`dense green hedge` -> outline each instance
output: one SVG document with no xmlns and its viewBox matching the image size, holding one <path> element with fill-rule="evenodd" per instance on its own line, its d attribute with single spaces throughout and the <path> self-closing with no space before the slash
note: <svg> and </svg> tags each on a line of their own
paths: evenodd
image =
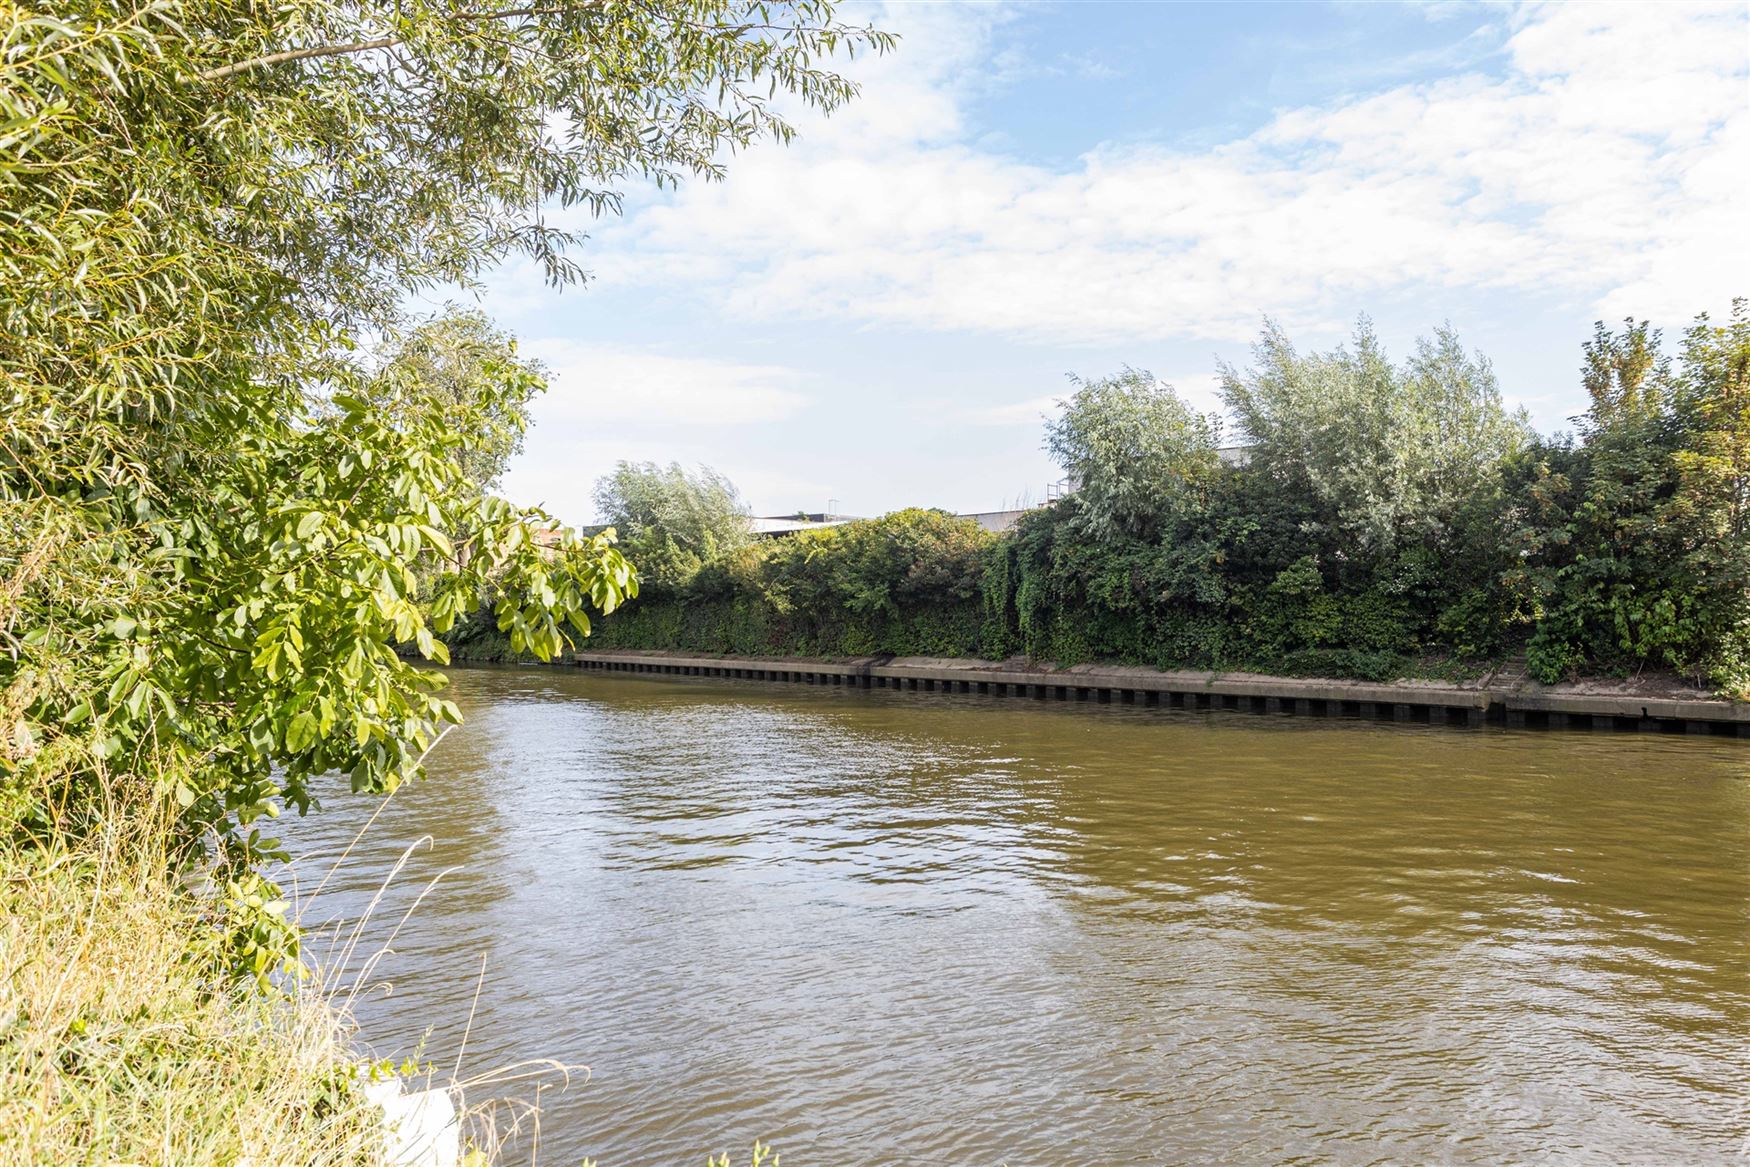
<svg viewBox="0 0 1750 1167">
<path fill-rule="evenodd" d="M 1729 694 L 1750 691 L 1750 318 L 1741 307 L 1729 326 L 1700 323 L 1687 334 L 1679 368 L 1657 359 L 1657 334 L 1637 325 L 1616 336 L 1602 329 L 1586 349 L 1586 385 L 1594 402 L 1575 437 L 1542 438 L 1500 407 L 1486 364 L 1467 357 L 1446 332 L 1399 370 L 1387 365 L 1365 332 L 1354 351 L 1301 357 L 1272 331 L 1258 351 L 1264 371 L 1230 378 L 1229 401 L 1255 439 L 1247 466 L 1222 466 L 1210 436 L 1162 389 L 1137 374 L 1082 385 L 1051 439 L 1084 487 L 998 537 L 942 512 L 916 510 L 746 546 L 712 560 L 683 582 L 659 584 L 595 627 L 599 646 L 741 654 L 1023 656 L 1064 665 L 1088 661 L 1374 678 L 1475 673 L 1518 653 L 1540 679 L 1662 670 Z"/>
<path fill-rule="evenodd" d="M 938 512 L 913 509 L 841 527 L 811 531 L 746 547 L 708 565 L 683 586 L 649 589 L 639 601 L 596 625 L 592 646 L 666 648 L 701 652 L 824 656 L 901 655 L 969 656 L 980 653 L 987 628 L 979 590 L 996 538 L 972 522 Z"/>
<path fill-rule="evenodd" d="M 1539 443 L 1515 458 L 1499 504 L 1442 554 L 1418 546 L 1372 563 L 1350 562 L 1324 548 L 1292 514 L 1268 514 L 1258 504 L 1259 483 L 1244 471 L 1227 471 L 1198 523 L 1204 538 L 1091 544 L 1080 536 L 1075 498 L 1029 513 L 1012 535 L 993 537 L 968 520 L 917 510 L 756 546 L 677 589 L 652 589 L 595 627 L 592 646 L 756 655 L 852 656 L 884 654 L 999 658 L 1020 655 L 1064 665 L 1099 659 L 1158 667 L 1220 668 L 1367 678 L 1475 674 L 1501 658 L 1528 651 L 1533 670 L 1549 680 L 1584 674 L 1627 674 L 1652 666 L 1738 692 L 1749 634 L 1740 592 L 1709 583 L 1680 556 L 1658 571 L 1604 546 L 1621 538 L 1621 521 L 1599 537 L 1598 478 L 1621 485 L 1575 445 Z M 906 551 L 873 563 L 858 548 L 881 541 Z M 1618 585 L 1616 598 L 1593 582 L 1601 575 Z M 1740 561 L 1725 548 L 1712 547 L 1713 557 Z"/>
</svg>

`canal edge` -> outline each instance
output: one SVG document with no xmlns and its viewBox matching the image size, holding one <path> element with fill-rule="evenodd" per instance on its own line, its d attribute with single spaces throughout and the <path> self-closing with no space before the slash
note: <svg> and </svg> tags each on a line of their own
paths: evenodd
<svg viewBox="0 0 1750 1167">
<path fill-rule="evenodd" d="M 1384 683 L 1182 671 L 1167 672 L 1131 666 L 1079 665 L 1064 669 L 1025 667 L 1017 662 L 955 661 L 936 658 L 868 657 L 839 660 L 696 655 L 660 651 L 588 650 L 573 654 L 566 663 L 590 671 L 683 677 L 701 677 L 954 693 L 971 693 L 1028 699 L 1281 714 L 1459 726 L 1678 733 L 1750 738 L 1750 704 L 1709 698 L 1677 699 L 1630 693 L 1567 692 L 1516 677 L 1511 685 L 1498 685 L 1496 676 L 1472 686 L 1423 683 Z"/>
</svg>

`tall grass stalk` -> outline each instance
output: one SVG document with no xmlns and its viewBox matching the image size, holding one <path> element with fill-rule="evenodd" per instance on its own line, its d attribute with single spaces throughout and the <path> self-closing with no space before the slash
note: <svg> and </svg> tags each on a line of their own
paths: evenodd
<svg viewBox="0 0 1750 1167">
<path fill-rule="evenodd" d="M 6 845 L 0 853 L 0 1162 L 9 1167 L 85 1164 L 256 1165 L 299 1163 L 319 1167 L 370 1167 L 381 1162 L 381 1116 L 351 1086 L 353 1024 L 315 980 L 291 985 L 280 999 L 226 989 L 194 955 L 208 947 L 210 924 L 151 841 L 152 831 L 137 825 L 73 843 Z"/>
<path fill-rule="evenodd" d="M 419 844 L 405 851 L 360 917 L 330 937 L 330 951 L 305 965 L 305 976 L 280 978 L 276 995 L 228 985 L 200 955 L 211 951 L 216 923 L 207 894 L 174 872 L 157 812 L 134 810 L 95 835 L 0 843 L 0 1167 L 281 1167 L 387 1167 L 382 1114 L 365 1096 L 352 1002 L 373 980 L 397 933 L 442 875 L 428 881 L 382 941 L 359 957 L 374 911 Z M 567 1085 L 578 1068 L 535 1059 L 453 1081 L 435 1079 L 430 1069 L 408 1088 L 447 1088 L 456 1096 L 490 1094 L 461 1113 L 473 1164 L 495 1161 L 514 1144 L 525 1158 L 538 1154 L 539 1097 L 551 1085 Z"/>
</svg>

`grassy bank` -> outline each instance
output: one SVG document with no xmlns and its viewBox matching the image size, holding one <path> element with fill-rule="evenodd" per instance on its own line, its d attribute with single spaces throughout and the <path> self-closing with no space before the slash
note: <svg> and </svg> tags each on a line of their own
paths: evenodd
<svg viewBox="0 0 1750 1167">
<path fill-rule="evenodd" d="M 364 1095 L 369 1081 L 412 1068 L 362 1063 L 344 993 L 325 984 L 318 969 L 268 995 L 238 984 L 215 962 L 226 923 L 212 905 L 220 901 L 164 874 L 166 861 L 138 831 L 64 846 L 0 846 L 0 1165 L 20 1167 L 382 1167 L 400 1161 L 381 1109 Z M 539 1158 L 538 1092 L 572 1081 L 567 1068 L 541 1059 L 497 1068 L 453 1087 L 491 1092 L 462 1111 L 463 1167 L 487 1167 L 505 1155 Z M 775 1167 L 777 1158 L 758 1145 L 749 1163 Z M 712 1167 L 731 1167 L 724 1155 Z"/>
<path fill-rule="evenodd" d="M 283 998 L 231 988 L 201 954 L 211 951 L 215 923 L 189 892 L 165 875 L 166 866 L 150 845 L 112 835 L 73 847 L 9 848 L 0 854 L 0 1161 L 16 1165 L 119 1164 L 307 1164 L 313 1167 L 363 1167 L 383 1161 L 382 1120 L 349 1080 L 351 1021 L 313 982 L 293 986 Z"/>
</svg>

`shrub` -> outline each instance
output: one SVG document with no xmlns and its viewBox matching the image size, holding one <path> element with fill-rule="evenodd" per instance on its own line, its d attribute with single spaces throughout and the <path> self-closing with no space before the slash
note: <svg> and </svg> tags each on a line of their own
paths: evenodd
<svg viewBox="0 0 1750 1167">
<path fill-rule="evenodd" d="M 1395 367 L 1363 326 L 1352 350 L 1302 356 L 1272 327 L 1259 347 L 1260 370 L 1224 373 L 1230 403 L 1255 441 L 1249 465 L 1217 465 L 1208 428 L 1164 387 L 1137 371 L 1081 385 L 1048 439 L 1082 489 L 1026 516 L 1000 540 L 944 513 L 913 510 L 740 549 L 708 563 L 684 586 L 648 596 L 603 623 L 602 642 L 632 647 L 823 655 L 1024 655 L 1064 665 L 1099 659 L 1164 667 L 1233 668 L 1384 679 L 1411 672 L 1451 675 L 1523 649 L 1532 676 L 1551 681 L 1584 673 L 1666 668 L 1729 693 L 1750 689 L 1750 313 L 1740 304 L 1730 325 L 1697 324 L 1675 366 L 1658 359 L 1658 334 L 1638 324 L 1618 336 L 1601 329 L 1586 349 L 1586 383 L 1594 401 L 1579 438 L 1539 439 L 1502 406 L 1489 366 L 1443 329 Z"/>
</svg>

